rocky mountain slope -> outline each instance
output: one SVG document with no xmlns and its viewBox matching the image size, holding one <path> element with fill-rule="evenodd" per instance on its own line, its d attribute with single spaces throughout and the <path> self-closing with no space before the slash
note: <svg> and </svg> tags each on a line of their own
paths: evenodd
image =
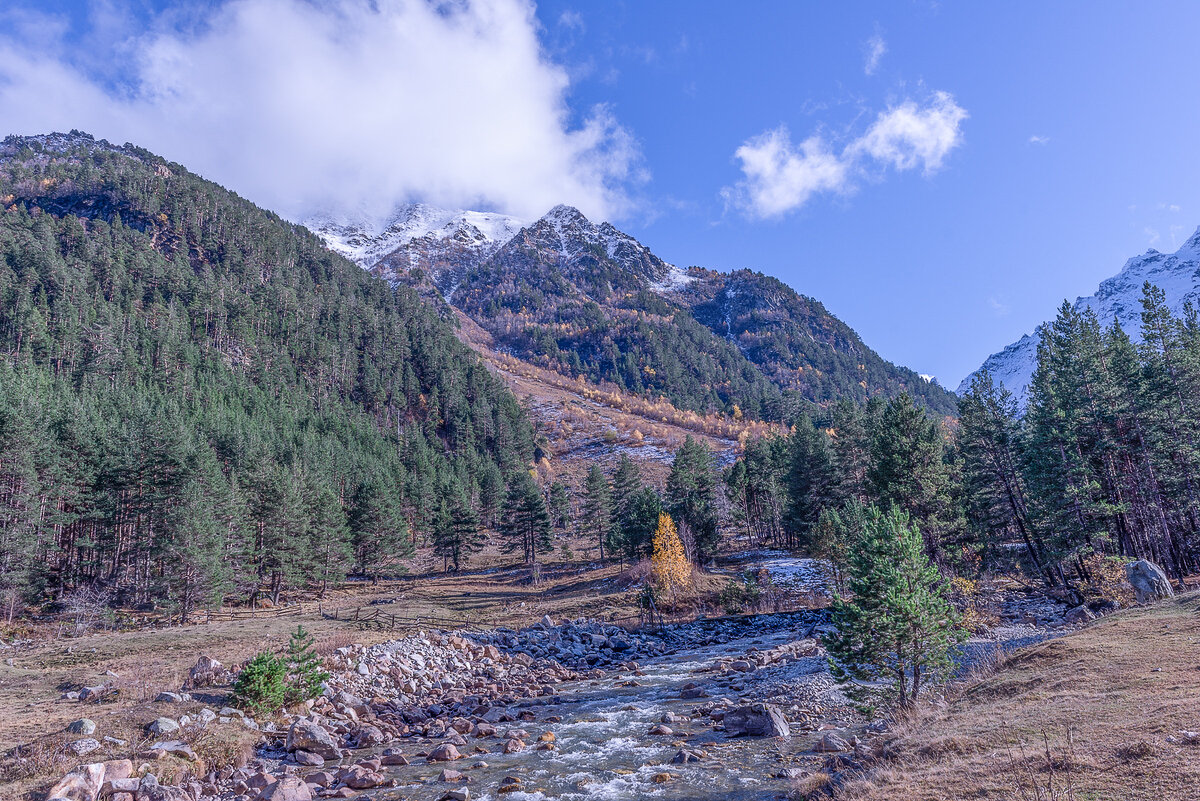
<svg viewBox="0 0 1200 801">
<path fill-rule="evenodd" d="M 640 242 L 606 222 L 595 224 L 573 207 L 559 205 L 529 224 L 491 214 L 493 225 L 474 226 L 470 212 L 438 212 L 423 206 L 404 207 L 384 226 L 317 220 L 308 223 L 332 247 L 392 282 L 435 292 L 488 332 L 500 349 L 543 367 L 594 382 L 608 382 L 635 394 L 664 397 L 677 406 L 699 412 L 740 413 L 763 419 L 781 419 L 801 400 L 822 403 L 847 395 L 862 400 L 874 395 L 892 396 L 906 390 L 935 413 L 952 414 L 956 410 L 953 395 L 910 370 L 887 363 L 818 302 L 765 275 L 744 270 L 728 274 L 692 267 L 686 270 L 663 260 Z"/>
<path fill-rule="evenodd" d="M 1074 304 L 1075 310 L 1091 309 L 1103 325 L 1111 325 L 1115 319 L 1137 341 L 1140 337 L 1142 308 L 1140 302 L 1144 284 L 1148 282 L 1164 290 L 1168 304 L 1174 314 L 1182 315 L 1185 304 L 1200 302 L 1200 227 L 1174 254 L 1165 254 L 1153 249 L 1139 256 L 1129 259 L 1118 274 L 1104 281 L 1093 295 L 1077 298 Z M 988 370 L 996 382 L 1002 384 L 1017 396 L 1018 401 L 1024 406 L 1027 387 L 1037 366 L 1037 348 L 1040 338 L 1040 326 L 1036 330 L 988 357 L 980 368 Z M 977 371 L 962 381 L 957 391 L 960 395 L 966 392 Z"/>
</svg>

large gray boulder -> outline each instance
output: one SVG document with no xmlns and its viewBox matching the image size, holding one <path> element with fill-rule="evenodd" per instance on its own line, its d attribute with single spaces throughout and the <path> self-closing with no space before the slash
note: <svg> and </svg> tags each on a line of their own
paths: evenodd
<svg viewBox="0 0 1200 801">
<path fill-rule="evenodd" d="M 1173 597 L 1175 593 L 1164 570 L 1156 564 L 1147 560 L 1140 560 L 1125 564 L 1126 578 L 1134 590 L 1136 598 L 1139 603 L 1147 603 L 1164 598 Z"/>
<path fill-rule="evenodd" d="M 289 730 L 286 741 L 286 751 L 304 750 L 318 755 L 325 759 L 338 759 L 341 755 L 338 745 L 331 734 L 314 721 L 306 719 L 299 719 L 293 723 Z"/>
<path fill-rule="evenodd" d="M 747 735 L 752 736 L 785 737 L 790 736 L 790 728 L 783 714 L 776 706 L 762 703 L 755 703 L 732 708 L 726 712 L 723 721 L 726 733 L 731 737 Z"/>
</svg>

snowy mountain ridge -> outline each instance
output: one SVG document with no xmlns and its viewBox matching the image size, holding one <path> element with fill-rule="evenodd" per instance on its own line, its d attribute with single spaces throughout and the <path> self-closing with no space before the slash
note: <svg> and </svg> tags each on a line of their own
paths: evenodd
<svg viewBox="0 0 1200 801">
<path fill-rule="evenodd" d="M 1073 305 L 1077 311 L 1091 309 L 1103 325 L 1110 325 L 1116 319 L 1135 341 L 1140 340 L 1143 284 L 1148 281 L 1164 291 L 1167 303 L 1173 314 L 1181 315 L 1186 302 L 1200 305 L 1200 228 L 1174 254 L 1165 254 L 1153 249 L 1128 260 L 1118 274 L 1102 282 L 1094 295 L 1078 298 Z M 959 396 L 967 392 L 973 377 L 986 368 L 997 383 L 1002 384 L 1014 394 L 1023 409 L 1027 401 L 1027 389 L 1037 365 L 1037 351 L 1042 325 L 1036 330 L 987 358 L 980 369 L 963 380 L 957 390 Z"/>
<path fill-rule="evenodd" d="M 526 221 L 499 213 L 444 209 L 421 203 L 401 204 L 391 214 L 381 218 L 369 215 L 317 214 L 301 223 L 322 238 L 330 249 L 343 255 L 367 269 L 372 268 L 383 259 L 414 240 L 427 238 L 432 241 L 454 239 L 471 244 L 486 257 L 510 239 L 525 225 Z"/>
</svg>

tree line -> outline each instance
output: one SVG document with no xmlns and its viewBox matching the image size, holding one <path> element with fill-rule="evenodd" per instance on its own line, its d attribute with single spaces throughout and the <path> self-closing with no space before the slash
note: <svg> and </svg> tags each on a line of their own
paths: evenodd
<svg viewBox="0 0 1200 801">
<path fill-rule="evenodd" d="M 1135 343 L 1117 322 L 1106 328 L 1091 310 L 1077 310 L 1065 302 L 1054 321 L 1044 326 L 1025 408 L 985 371 L 977 375 L 960 401 L 958 418 L 932 419 L 906 396 L 857 404 L 844 399 L 799 419 L 787 436 L 767 437 L 748 443 L 742 458 L 724 474 L 734 531 L 753 542 L 806 549 L 845 561 L 851 519 L 862 519 L 857 506 L 901 510 L 921 533 L 928 556 L 945 570 L 970 573 L 1017 562 L 1046 585 L 1077 591 L 1097 579 L 1097 560 L 1108 558 L 1151 558 L 1177 577 L 1196 571 L 1200 516 L 1200 329 L 1195 308 L 1187 307 L 1181 316 L 1172 314 L 1161 290 L 1149 284 L 1144 287 L 1141 340 Z"/>
</svg>

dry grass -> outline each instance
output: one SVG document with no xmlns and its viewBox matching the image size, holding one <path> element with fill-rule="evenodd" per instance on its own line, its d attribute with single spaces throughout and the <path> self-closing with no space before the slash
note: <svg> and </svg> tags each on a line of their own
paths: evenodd
<svg viewBox="0 0 1200 801">
<path fill-rule="evenodd" d="M 1200 676 L 1200 597 L 1192 594 L 1150 607 L 1129 610 L 1102 620 L 1070 636 L 1037 645 L 980 667 L 948 700 L 897 726 L 886 745 L 890 758 L 867 777 L 847 782 L 837 797 L 857 801 L 994 799 L 1008 801 L 1179 801 L 1200 797 L 1200 748 L 1167 741 L 1181 730 L 1200 729 L 1200 695 L 1196 690 Z"/>
</svg>

